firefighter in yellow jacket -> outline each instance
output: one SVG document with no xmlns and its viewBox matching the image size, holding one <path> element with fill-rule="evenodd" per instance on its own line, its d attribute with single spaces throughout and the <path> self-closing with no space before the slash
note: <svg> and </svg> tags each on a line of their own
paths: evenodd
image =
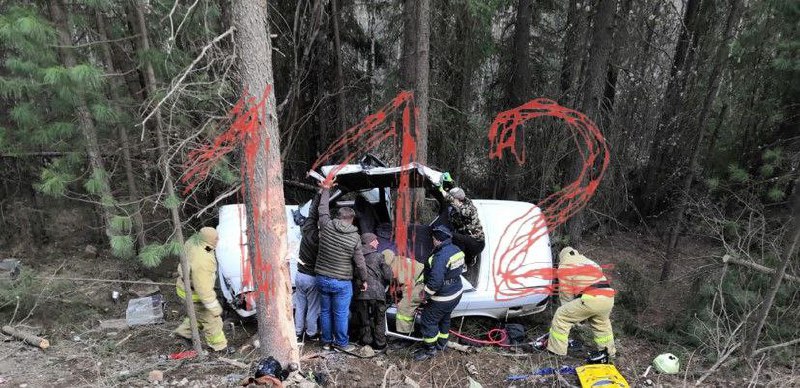
<svg viewBox="0 0 800 388">
<path fill-rule="evenodd" d="M 221 316 L 223 310 L 217 298 L 214 288 L 216 279 L 217 265 L 214 249 L 218 241 L 217 231 L 211 227 L 203 227 L 199 232 L 199 236 L 195 236 L 187 241 L 184 247 L 190 269 L 190 276 L 192 291 L 192 298 L 199 328 L 203 334 L 208 345 L 215 351 L 227 350 L 227 340 L 223 332 L 223 324 Z M 174 332 L 184 338 L 191 340 L 191 330 L 188 316 Z M 176 290 L 179 297 L 184 300 L 186 294 L 184 288 L 182 268 L 179 263 Z"/>
<path fill-rule="evenodd" d="M 557 269 L 559 297 L 561 304 L 553 317 L 547 341 L 547 350 L 558 355 L 567 355 L 570 329 L 577 323 L 587 321 L 593 332 L 595 345 L 599 351 L 590 354 L 587 362 L 599 363 L 608 361 L 609 356 L 614 356 L 616 352 L 610 319 L 610 314 L 614 304 L 615 291 L 611 287 L 600 266 L 595 262 L 587 258 L 569 246 L 559 252 L 559 264 Z"/>
<path fill-rule="evenodd" d="M 414 316 L 416 308 L 420 305 L 422 301 L 419 296 L 424 287 L 423 283 L 416 283 L 425 266 L 413 259 L 396 255 L 391 250 L 387 249 L 382 252 L 385 262 L 391 267 L 394 279 L 392 282 L 396 290 L 402 292 L 402 297 L 399 301 L 395 301 L 397 305 L 396 324 L 396 329 L 398 333 L 408 334 L 414 331 Z"/>
</svg>

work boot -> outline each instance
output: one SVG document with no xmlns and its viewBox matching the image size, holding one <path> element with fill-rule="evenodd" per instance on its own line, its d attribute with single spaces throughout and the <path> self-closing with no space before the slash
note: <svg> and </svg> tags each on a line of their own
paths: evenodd
<svg viewBox="0 0 800 388">
<path fill-rule="evenodd" d="M 585 360 L 587 364 L 609 364 L 609 356 L 607 348 L 603 348 L 605 349 L 599 351 L 591 352 Z"/>
<path fill-rule="evenodd" d="M 338 345 L 334 345 L 335 350 L 340 352 L 351 353 L 355 352 L 357 349 L 354 345 L 350 344 L 344 346 Z"/>
<path fill-rule="evenodd" d="M 435 345 L 435 348 L 439 351 L 443 351 L 447 349 L 447 340 L 438 340 Z"/>
<path fill-rule="evenodd" d="M 328 351 L 332 350 L 332 347 L 330 343 L 323 343 L 322 345 L 322 349 L 326 351 Z"/>
<path fill-rule="evenodd" d="M 436 356 L 438 352 L 436 345 L 425 345 L 423 348 L 418 350 L 414 357 L 414 361 L 424 361 L 432 358 Z"/>
<path fill-rule="evenodd" d="M 231 346 L 227 346 L 224 348 L 219 350 L 215 350 L 216 355 L 217 354 L 224 355 L 231 355 L 236 353 L 237 351 L 237 349 L 235 347 Z"/>
</svg>

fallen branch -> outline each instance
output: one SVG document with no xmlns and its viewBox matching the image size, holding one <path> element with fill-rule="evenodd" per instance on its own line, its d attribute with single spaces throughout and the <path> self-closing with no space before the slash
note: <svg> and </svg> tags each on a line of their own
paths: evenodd
<svg viewBox="0 0 800 388">
<path fill-rule="evenodd" d="M 49 348 L 50 344 L 48 340 L 32 334 L 14 328 L 10 326 L 2 326 L 2 332 L 11 336 L 30 345 L 45 349 Z"/>
<path fill-rule="evenodd" d="M 718 370 L 725 362 L 741 345 L 741 343 L 736 343 L 727 350 L 716 362 L 713 366 L 696 381 L 695 386 L 701 385 L 705 379 Z"/>
<path fill-rule="evenodd" d="M 239 361 L 223 357 L 219 357 L 218 360 L 228 364 L 239 368 L 244 369 L 248 368 L 248 365 Z"/>
<path fill-rule="evenodd" d="M 732 257 L 729 255 L 725 255 L 720 259 L 725 263 L 732 263 L 750 268 L 766 274 L 775 274 L 776 270 L 756 263 Z M 788 274 L 784 274 L 784 279 L 800 283 L 800 277 Z"/>
<path fill-rule="evenodd" d="M 42 280 L 53 280 L 76 281 L 96 282 L 109 283 L 117 283 L 138 284 L 159 285 L 174 286 L 175 283 L 154 282 L 148 281 L 133 281 L 127 280 L 109 279 L 87 278 L 76 278 L 54 277 L 35 277 Z"/>
<path fill-rule="evenodd" d="M 784 347 L 791 346 L 796 344 L 800 344 L 800 338 L 799 338 L 786 342 L 773 345 L 764 347 L 756 350 L 753 354 L 753 356 L 766 352 L 776 349 Z"/>
<path fill-rule="evenodd" d="M 119 341 L 115 344 L 115 348 L 117 348 L 124 343 L 133 336 L 131 335 L 133 334 L 128 334 L 126 337 Z"/>
</svg>

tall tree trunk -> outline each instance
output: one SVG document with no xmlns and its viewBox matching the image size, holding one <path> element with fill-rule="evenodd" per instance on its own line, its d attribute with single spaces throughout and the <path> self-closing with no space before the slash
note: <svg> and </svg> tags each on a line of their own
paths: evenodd
<svg viewBox="0 0 800 388">
<path fill-rule="evenodd" d="M 115 201 L 111 190 L 107 173 L 105 169 L 98 141 L 96 129 L 85 97 L 79 88 L 75 91 L 76 113 L 81 133 L 85 142 L 86 150 L 93 175 L 92 179 L 99 179 L 100 189 L 97 194 L 99 198 L 99 208 L 103 218 L 106 237 L 110 239 L 112 232 L 110 228 L 114 212 Z M 50 13 L 58 32 L 59 51 L 66 68 L 73 68 L 77 65 L 72 48 L 72 32 L 65 11 L 63 0 L 51 0 L 49 3 Z"/>
<path fill-rule="evenodd" d="M 299 366 L 299 353 L 294 331 L 289 268 L 287 257 L 287 225 L 285 216 L 282 169 L 280 154 L 280 137 L 274 93 L 269 91 L 257 136 L 251 136 L 244 147 L 255 152 L 253 163 L 247 170 L 253 173 L 244 183 L 247 187 L 247 213 L 252 232 L 249 241 L 250 262 L 254 271 L 258 293 L 257 302 L 259 338 L 262 344 L 260 348 L 264 356 L 272 355 L 285 367 Z M 258 100 L 263 92 L 273 85 L 272 60 L 272 46 L 269 33 L 267 1 L 236 0 L 233 6 L 232 18 L 236 31 L 236 46 L 240 56 L 239 69 L 242 76 L 242 90 L 252 91 Z M 264 274 L 263 269 L 270 269 Z"/>
<path fill-rule="evenodd" d="M 613 49 L 613 39 L 614 21 L 617 4 L 617 0 L 601 0 L 599 4 L 597 11 L 593 18 L 593 27 L 588 59 L 583 85 L 583 91 L 580 110 L 591 120 L 600 123 L 601 104 L 604 94 L 610 55 Z M 580 248 L 582 244 L 583 222 L 583 213 L 578 211 L 568 223 L 570 241 L 574 247 Z M 583 166 L 582 152 L 575 152 L 573 163 L 573 177 L 577 178 Z"/>
<path fill-rule="evenodd" d="M 404 0 L 402 16 L 404 29 L 403 36 L 403 43 L 401 55 L 400 78 L 399 89 L 413 89 L 415 85 L 416 73 L 417 29 L 417 14 L 416 9 L 417 0 Z"/>
<path fill-rule="evenodd" d="M 681 26 L 681 30 L 670 70 L 669 79 L 664 98 L 662 111 L 658 125 L 650 150 L 650 156 L 642 179 L 645 183 L 644 188 L 640 196 L 640 206 L 645 214 L 651 213 L 659 201 L 660 196 L 655 195 L 658 188 L 663 182 L 661 172 L 666 154 L 670 153 L 669 138 L 681 127 L 679 121 L 682 109 L 682 103 L 685 99 L 686 82 L 691 68 L 699 39 L 700 20 L 703 13 L 700 7 L 702 0 L 688 0 L 685 9 Z"/>
<path fill-rule="evenodd" d="M 519 0 L 517 8 L 512 46 L 512 54 L 509 79 L 506 88 L 506 106 L 509 110 L 522 104 L 529 98 L 531 78 L 530 67 L 530 32 L 532 21 L 532 0 Z M 509 156 L 497 162 L 500 175 L 507 178 L 495 180 L 495 198 L 514 200 L 519 199 L 519 188 L 523 180 L 520 175 L 523 170 L 519 165 L 514 157 Z M 517 145 L 525 142 L 524 131 L 517 131 Z"/>
<path fill-rule="evenodd" d="M 430 39 L 430 0 L 418 0 L 416 3 L 417 21 L 417 30 L 418 34 L 416 56 L 416 70 L 414 86 L 415 86 L 415 104 L 418 110 L 418 115 L 415 121 L 416 125 L 416 147 L 417 161 L 423 164 L 427 164 L 428 132 L 429 88 L 429 75 L 430 63 L 429 59 Z"/>
<path fill-rule="evenodd" d="M 166 196 L 176 196 L 174 185 L 169 164 L 168 145 L 164 135 L 163 121 L 158 110 L 153 116 L 156 123 L 155 127 L 160 157 L 161 168 L 165 185 Z M 169 206 L 173 227 L 173 237 L 181 247 L 180 260 L 185 291 L 191 289 L 190 269 L 186 253 L 183 249 L 185 239 L 182 230 L 182 224 L 177 206 Z M 142 1 L 137 0 L 134 7 L 140 40 L 140 49 L 147 51 L 151 48 Z M 194 350 L 200 353 L 202 349 L 192 297 L 192 293 L 187 292 L 184 303 L 190 322 Z M 149 62 L 145 62 L 145 85 L 149 98 L 156 96 L 156 79 L 153 67 Z"/>
<path fill-rule="evenodd" d="M 336 81 L 337 93 L 336 103 L 337 109 L 337 128 L 338 132 L 336 137 L 343 135 L 347 128 L 346 118 L 345 97 L 344 90 L 345 86 L 342 65 L 343 56 L 340 38 L 340 31 L 339 27 L 340 11 L 338 5 L 338 0 L 331 0 L 332 10 L 332 16 L 331 14 L 333 28 L 335 55 Z M 345 155 L 349 154 L 348 146 L 344 145 L 343 151 Z"/>
<path fill-rule="evenodd" d="M 669 238 L 661 273 L 660 280 L 665 281 L 670 278 L 673 263 L 675 259 L 678 240 L 683 226 L 683 220 L 687 210 L 691 187 L 699 165 L 700 153 L 705 137 L 705 126 L 720 84 L 729 52 L 729 45 L 735 34 L 735 26 L 739 19 L 742 5 L 740 0 L 733 0 L 726 22 L 722 41 L 717 46 L 713 67 L 710 73 L 708 87 L 695 128 L 698 133 L 689 163 L 688 171 L 683 181 L 680 194 L 681 200 L 675 216 Z"/>
<path fill-rule="evenodd" d="M 785 244 L 782 254 L 782 261 L 772 278 L 771 286 L 758 311 L 753 317 L 756 321 L 752 329 L 747 342 L 744 348 L 744 353 L 747 357 L 752 358 L 757 346 L 761 332 L 765 324 L 788 267 L 795 258 L 800 247 L 800 176 L 795 182 L 793 190 L 791 203 L 792 213 L 789 222 L 790 227 L 787 232 L 787 236 Z"/>
<path fill-rule="evenodd" d="M 559 98 L 559 102 L 567 106 L 575 106 L 577 95 L 576 91 L 578 81 L 580 78 L 580 67 L 584 52 L 584 42 L 588 24 L 583 10 L 580 3 L 576 1 L 567 1 L 566 34 L 564 40 L 564 50 L 560 75 L 560 82 L 561 98 Z"/>
<path fill-rule="evenodd" d="M 128 136 L 127 129 L 122 125 L 116 125 L 121 144 L 123 164 L 125 171 L 130 201 L 134 210 L 132 216 L 134 230 L 139 249 L 143 248 L 146 244 L 146 239 L 143 226 L 143 220 L 139 203 L 140 197 L 134 174 L 130 149 L 130 142 Z M 98 9 L 95 13 L 99 40 L 103 59 L 107 72 L 111 74 L 109 91 L 111 95 L 111 99 L 116 109 L 121 109 L 120 102 L 121 100 L 120 91 L 123 87 L 121 84 L 117 69 L 114 64 L 104 17 Z"/>
</svg>

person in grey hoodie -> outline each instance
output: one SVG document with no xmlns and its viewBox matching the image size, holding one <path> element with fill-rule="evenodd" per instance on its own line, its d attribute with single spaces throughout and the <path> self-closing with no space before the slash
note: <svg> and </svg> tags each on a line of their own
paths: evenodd
<svg viewBox="0 0 800 388">
<path fill-rule="evenodd" d="M 316 282 L 321 298 L 320 322 L 321 326 L 321 341 L 324 349 L 329 350 L 332 344 L 338 351 L 353 352 L 356 348 L 349 343 L 348 330 L 349 309 L 353 293 L 353 281 L 354 266 L 359 279 L 367 279 L 367 272 L 358 229 L 353 223 L 355 216 L 354 209 L 347 207 L 338 208 L 336 219 L 331 219 L 329 206 L 330 187 L 323 187 L 319 207 L 319 247 L 317 260 L 315 264 Z M 368 286 L 365 280 L 361 286 L 362 291 L 367 290 Z"/>
<path fill-rule="evenodd" d="M 377 236 L 372 233 L 364 233 L 361 237 L 362 246 L 367 268 L 367 279 L 361 279 L 368 283 L 368 290 L 356 293 L 354 312 L 358 326 L 359 342 L 363 345 L 370 345 L 373 349 L 381 350 L 387 347 L 385 332 L 386 288 L 393 278 L 392 270 L 386 263 L 382 254 L 377 251 L 379 243 Z"/>
</svg>

